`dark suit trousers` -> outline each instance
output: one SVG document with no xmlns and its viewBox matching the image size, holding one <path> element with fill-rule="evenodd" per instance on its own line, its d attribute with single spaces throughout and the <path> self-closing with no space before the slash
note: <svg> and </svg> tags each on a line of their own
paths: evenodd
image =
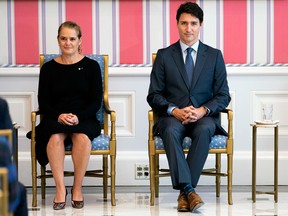
<svg viewBox="0 0 288 216">
<path fill-rule="evenodd" d="M 211 137 L 215 134 L 216 126 L 214 120 L 210 117 L 204 117 L 196 122 L 185 125 L 183 125 L 180 121 L 173 117 L 161 117 L 157 122 L 154 129 L 155 133 L 158 134 L 162 138 L 167 157 L 171 175 L 172 183 L 174 189 L 181 189 L 180 184 L 185 183 L 189 183 L 195 188 L 197 185 L 203 168 L 207 158 L 209 149 L 209 145 L 211 141 Z M 183 140 L 185 136 L 189 136 L 192 140 L 192 144 L 190 148 L 186 158 L 182 147 Z"/>
</svg>

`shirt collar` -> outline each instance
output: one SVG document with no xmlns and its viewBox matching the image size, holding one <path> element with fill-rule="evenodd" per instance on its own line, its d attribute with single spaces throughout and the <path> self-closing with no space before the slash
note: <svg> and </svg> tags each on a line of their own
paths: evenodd
<svg viewBox="0 0 288 216">
<path fill-rule="evenodd" d="M 179 39 L 180 43 L 180 44 L 182 52 L 186 51 L 186 49 L 190 46 L 188 46 L 185 44 L 180 40 Z M 193 50 L 197 53 L 199 45 L 199 40 L 197 40 L 197 42 L 192 45 L 191 48 L 193 48 Z"/>
</svg>

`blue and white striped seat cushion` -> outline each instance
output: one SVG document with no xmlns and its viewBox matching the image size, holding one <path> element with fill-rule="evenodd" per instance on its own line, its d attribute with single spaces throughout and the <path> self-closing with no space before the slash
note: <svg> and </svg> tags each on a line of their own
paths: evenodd
<svg viewBox="0 0 288 216">
<path fill-rule="evenodd" d="M 226 148 L 226 146 L 227 136 L 221 135 L 214 135 L 212 138 L 211 143 L 210 141 L 209 149 L 222 149 Z M 164 150 L 164 145 L 161 137 L 157 136 L 154 136 L 154 142 L 156 151 L 157 150 Z M 191 138 L 189 137 L 185 137 L 182 144 L 184 150 L 185 149 L 189 149 L 189 148 L 191 145 Z"/>
<path fill-rule="evenodd" d="M 94 138 L 92 142 L 92 146 L 91 150 L 109 150 L 110 148 L 110 137 L 106 135 L 102 134 L 98 136 L 99 137 Z M 72 144 L 65 147 L 66 152 L 67 151 L 71 151 L 72 149 Z"/>
</svg>

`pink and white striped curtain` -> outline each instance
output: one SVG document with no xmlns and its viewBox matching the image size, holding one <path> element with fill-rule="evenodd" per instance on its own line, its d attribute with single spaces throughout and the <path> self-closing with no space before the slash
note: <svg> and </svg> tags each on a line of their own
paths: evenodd
<svg viewBox="0 0 288 216">
<path fill-rule="evenodd" d="M 60 53 L 56 39 L 59 24 L 67 20 L 74 20 L 81 26 L 83 33 L 83 53 L 109 54 L 110 65 L 141 64 L 151 64 L 151 53 L 155 52 L 160 48 L 166 47 L 178 40 L 178 34 L 176 26 L 176 10 L 184 0 L 76 0 L 9 0 L 0 2 L 0 64 L 38 64 L 39 53 Z M 204 11 L 204 21 L 200 39 L 205 43 L 222 50 L 227 64 L 288 64 L 288 0 L 200 0 L 196 1 Z"/>
</svg>

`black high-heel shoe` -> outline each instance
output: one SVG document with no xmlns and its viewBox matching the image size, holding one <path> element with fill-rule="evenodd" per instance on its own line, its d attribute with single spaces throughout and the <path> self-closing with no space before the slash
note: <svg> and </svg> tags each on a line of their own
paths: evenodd
<svg viewBox="0 0 288 216">
<path fill-rule="evenodd" d="M 61 210 L 65 208 L 66 204 L 66 199 L 68 192 L 66 188 L 65 202 L 57 202 L 53 201 L 53 209 L 56 210 Z"/>
<path fill-rule="evenodd" d="M 84 197 L 82 201 L 79 201 L 73 200 L 73 188 L 71 188 L 71 204 L 73 208 L 75 208 L 80 209 L 84 207 Z"/>
</svg>

